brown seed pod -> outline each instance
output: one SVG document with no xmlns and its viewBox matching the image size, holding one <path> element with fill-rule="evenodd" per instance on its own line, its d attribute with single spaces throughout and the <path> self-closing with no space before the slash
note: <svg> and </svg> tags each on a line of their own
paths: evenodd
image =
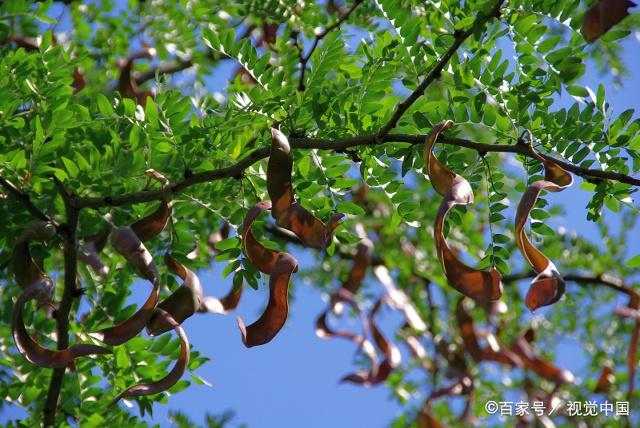
<svg viewBox="0 0 640 428">
<path fill-rule="evenodd" d="M 183 280 L 183 284 L 173 293 L 157 305 L 157 308 L 162 310 L 169 314 L 174 321 L 181 325 L 188 318 L 198 311 L 203 302 L 203 290 L 199 279 L 197 275 L 173 258 L 170 253 L 166 253 L 164 259 L 167 266 L 171 272 L 177 275 Z M 147 325 L 147 331 L 149 335 L 153 336 L 161 334 L 172 329 L 173 325 L 168 322 L 168 318 L 164 316 L 161 311 L 154 311 Z"/>
<path fill-rule="evenodd" d="M 11 269 L 17 283 L 24 291 L 29 290 L 36 291 L 35 297 L 41 304 L 50 303 L 53 291 L 53 282 L 40 268 L 31 255 L 29 244 L 31 240 L 40 241 L 45 241 L 51 239 L 55 233 L 55 228 L 52 223 L 46 222 L 36 222 L 31 225 L 21 233 L 16 243 L 12 253 L 11 262 Z"/>
<path fill-rule="evenodd" d="M 534 332 L 531 328 L 524 334 L 518 337 L 509 349 L 520 358 L 523 363 L 524 367 L 532 371 L 538 375 L 546 379 L 555 383 L 572 383 L 575 379 L 574 375 L 568 371 L 557 367 L 546 360 L 538 356 L 531 347 L 530 343 L 533 339 Z"/>
<path fill-rule="evenodd" d="M 386 339 L 379 329 L 375 321 L 376 316 L 383 303 L 389 304 L 389 296 L 383 296 L 376 301 L 369 315 L 369 323 L 372 335 L 377 347 L 385 356 L 384 360 L 378 365 L 372 364 L 372 369 L 368 372 L 359 371 L 355 373 L 345 376 L 341 381 L 354 383 L 366 386 L 373 386 L 384 382 L 394 369 L 398 367 L 401 361 L 401 354 L 397 347 L 391 342 Z"/>
<path fill-rule="evenodd" d="M 628 8 L 636 6 L 636 4 L 628 0 L 600 0 L 590 8 L 585 14 L 583 18 L 583 26 L 582 30 L 585 40 L 591 44 L 629 15 Z"/>
<path fill-rule="evenodd" d="M 131 228 L 136 234 L 141 241 L 145 242 L 152 239 L 161 233 L 167 224 L 172 212 L 172 204 L 168 197 L 166 197 L 161 200 L 159 207 L 154 212 L 132 224 Z M 145 174 L 161 183 L 164 191 L 168 194 L 170 183 L 162 174 L 152 169 L 148 169 Z"/>
<path fill-rule="evenodd" d="M 117 325 L 91 334 L 96 339 L 113 346 L 119 345 L 129 340 L 139 334 L 149 321 L 158 302 L 159 292 L 159 276 L 157 268 L 151 255 L 144 245 L 130 227 L 122 227 L 113 231 L 111 238 L 111 243 L 115 250 L 124 256 L 127 261 L 136 267 L 142 275 L 145 278 L 151 282 L 153 287 L 148 298 L 141 308 L 133 315 L 128 319 Z"/>
<path fill-rule="evenodd" d="M 515 233 L 516 243 L 525 259 L 538 275 L 533 280 L 526 297 L 525 302 L 529 309 L 533 311 L 540 307 L 552 304 L 559 300 L 565 292 L 565 282 L 555 266 L 542 252 L 532 245 L 527 236 L 524 228 L 530 213 L 534 206 L 541 191 L 559 192 L 572 185 L 573 181 L 572 175 L 553 162 L 535 154 L 543 162 L 545 169 L 545 179 L 534 182 L 525 192 L 517 208 L 515 222 Z"/>
<path fill-rule="evenodd" d="M 331 242 L 334 230 L 340 224 L 343 214 L 335 214 L 326 225 L 319 219 L 295 201 L 291 180 L 291 176 L 293 161 L 289 141 L 283 133 L 275 128 L 271 128 L 272 142 L 270 155 L 267 168 L 267 188 L 270 198 L 273 203 L 272 214 L 278 225 L 293 232 L 298 236 L 305 246 L 321 250 L 325 249 Z"/>
<path fill-rule="evenodd" d="M 108 267 L 101 261 L 99 256 L 107 242 L 112 229 L 111 225 L 107 225 L 107 226 L 94 235 L 85 240 L 85 244 L 82 249 L 78 251 L 78 260 L 84 263 L 92 269 L 98 276 L 106 276 L 108 273 Z"/>
<path fill-rule="evenodd" d="M 161 379 L 153 382 L 140 384 L 130 387 L 115 398 L 112 405 L 123 398 L 157 394 L 167 390 L 177 383 L 184 373 L 189 362 L 190 352 L 188 339 L 184 331 L 177 321 L 167 312 L 157 307 L 155 315 L 164 318 L 164 323 L 170 325 L 177 334 L 180 339 L 180 353 L 175 365 L 169 373 Z"/>
<path fill-rule="evenodd" d="M 290 277 L 298 268 L 297 260 L 289 254 L 268 249 L 257 241 L 251 230 L 252 223 L 261 213 L 271 208 L 271 201 L 262 201 L 250 209 L 243 223 L 242 240 L 244 253 L 249 260 L 257 269 L 270 276 L 269 285 L 270 293 L 268 305 L 261 317 L 254 323 L 246 327 L 243 321 L 238 317 L 237 319 L 243 342 L 248 347 L 260 345 L 267 343 L 276 335 L 285 323 L 288 313 L 288 288 Z"/>
<path fill-rule="evenodd" d="M 82 344 L 74 345 L 66 349 L 54 351 L 45 348 L 38 344 L 27 332 L 22 315 L 25 303 L 30 300 L 36 297 L 39 292 L 37 288 L 31 288 L 24 291 L 18 298 L 14 307 L 12 318 L 12 329 L 14 340 L 18 349 L 25 357 L 30 362 L 41 367 L 48 368 L 63 368 L 69 366 L 75 358 L 91 355 L 107 354 L 112 352 L 109 350 L 95 345 L 87 344 Z"/>
<path fill-rule="evenodd" d="M 499 299 L 502 293 L 501 274 L 494 268 L 487 270 L 480 270 L 470 267 L 459 260 L 447 244 L 443 232 L 443 227 L 446 216 L 454 205 L 466 205 L 473 202 L 473 192 L 467 180 L 450 170 L 436 158 L 433 152 L 433 147 L 440 133 L 452 125 L 453 121 L 447 120 L 438 124 L 431 130 L 426 139 L 423 157 L 430 180 L 436 192 L 444 197 L 438 212 L 434 228 L 434 235 L 437 254 L 449 284 L 463 294 L 477 301 L 490 301 Z"/>
</svg>

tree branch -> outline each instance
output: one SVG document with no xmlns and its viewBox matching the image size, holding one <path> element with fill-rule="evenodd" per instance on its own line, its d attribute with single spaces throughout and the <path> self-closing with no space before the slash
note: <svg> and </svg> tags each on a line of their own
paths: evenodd
<svg viewBox="0 0 640 428">
<path fill-rule="evenodd" d="M 160 65 L 145 72 L 140 73 L 135 76 L 135 80 L 137 85 L 141 85 L 146 82 L 150 80 L 155 78 L 156 74 L 160 75 L 173 74 L 182 71 L 191 67 L 194 65 L 192 58 L 188 58 L 188 59 Z"/>
<path fill-rule="evenodd" d="M 351 8 L 349 9 L 332 24 L 316 35 L 314 39 L 311 47 L 306 55 L 303 52 L 302 48 L 300 48 L 300 74 L 298 88 L 299 91 L 304 91 L 306 87 L 304 83 L 307 63 L 321 40 L 329 34 L 333 30 L 341 26 L 341 24 L 349 18 L 349 17 L 364 0 L 356 0 Z"/>
<path fill-rule="evenodd" d="M 18 198 L 23 205 L 25 206 L 32 216 L 40 220 L 54 223 L 47 215 L 34 205 L 27 193 L 19 189 L 12 183 L 4 178 L 5 177 L 0 176 L 0 184 L 9 192 Z"/>
<path fill-rule="evenodd" d="M 499 16 L 501 7 L 505 0 L 498 0 L 496 4 L 488 15 L 479 15 L 473 25 L 467 30 L 457 33 L 454 42 L 445 53 L 438 61 L 420 84 L 397 108 L 387 123 L 378 130 L 377 138 L 382 139 L 396 126 L 398 121 L 403 115 L 424 93 L 427 88 L 435 79 L 439 78 L 443 69 L 462 44 L 471 36 L 476 28 L 484 26 L 491 18 Z"/>
<path fill-rule="evenodd" d="M 70 196 L 59 181 L 55 180 L 56 185 L 63 198 L 67 216 L 67 222 L 58 229 L 64 235 L 64 289 L 60 304 L 56 312 L 57 334 L 57 349 L 62 350 L 69 347 L 69 316 L 74 299 L 78 296 L 77 281 L 77 254 L 78 250 L 77 231 L 79 216 L 79 210 L 72 205 Z M 44 418 L 43 425 L 47 427 L 55 425 L 55 417 L 66 368 L 58 368 L 53 371 L 44 408 Z"/>
<path fill-rule="evenodd" d="M 380 142 L 375 135 L 366 135 L 336 139 L 298 138 L 289 138 L 292 148 L 299 149 L 342 150 L 359 146 L 373 146 L 390 142 L 402 142 L 412 144 L 424 144 L 425 135 L 388 134 Z M 244 170 L 259 161 L 269 156 L 269 147 L 264 147 L 253 151 L 247 156 L 234 164 L 227 167 L 197 173 L 173 184 L 170 189 L 175 194 L 193 185 L 225 178 L 240 178 Z M 161 200 L 164 195 L 163 190 L 147 190 L 110 196 L 98 197 L 84 197 L 72 196 L 72 203 L 75 208 L 99 208 L 113 206 L 122 206 L 152 201 Z M 440 135 L 439 140 L 446 144 L 473 149 L 480 153 L 495 152 L 520 154 L 527 157 L 535 158 L 533 150 L 529 146 L 521 144 L 512 145 L 502 144 L 486 144 L 459 138 Z M 551 159 L 567 170 L 583 177 L 592 177 L 622 182 L 636 186 L 640 186 L 640 179 L 635 178 L 621 173 L 583 168 L 565 161 L 559 160 L 543 154 L 545 158 Z"/>
</svg>

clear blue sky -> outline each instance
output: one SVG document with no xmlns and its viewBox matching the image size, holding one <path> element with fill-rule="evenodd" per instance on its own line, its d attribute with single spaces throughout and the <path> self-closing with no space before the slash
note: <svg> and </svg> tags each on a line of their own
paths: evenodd
<svg viewBox="0 0 640 428">
<path fill-rule="evenodd" d="M 168 426 L 167 412 L 170 408 L 185 411 L 194 421 L 201 422 L 206 412 L 217 414 L 232 408 L 237 414 L 235 421 L 248 423 L 250 427 L 264 427 L 283 428 L 304 426 L 309 428 L 330 426 L 335 428 L 360 426 L 375 427 L 387 426 L 401 411 L 400 405 L 389 399 L 390 393 L 386 387 L 363 388 L 337 382 L 340 378 L 354 369 L 353 358 L 355 347 L 343 340 L 320 340 L 314 333 L 314 321 L 326 304 L 319 291 L 299 280 L 295 285 L 295 292 L 287 324 L 272 343 L 247 350 L 242 344 L 234 316 L 239 315 L 248 323 L 257 318 L 267 299 L 267 288 L 264 283 L 259 290 L 246 289 L 239 310 L 229 316 L 197 315 L 186 321 L 185 326 L 193 347 L 213 359 L 196 371 L 213 386 L 195 385 L 169 399 L 169 405 L 156 405 L 153 421 L 161 426 Z M 601 80 L 607 87 L 607 98 L 617 114 L 627 109 L 640 107 L 638 92 L 640 85 L 640 42 L 632 36 L 625 41 L 625 54 L 630 70 L 630 77 L 625 79 L 623 90 L 616 90 L 608 77 L 601 79 L 592 64 L 581 83 L 595 89 Z M 548 197 L 551 202 L 564 202 L 567 216 L 556 223 L 586 236 L 598 233 L 596 227 L 586 221 L 584 209 L 590 196 L 577 185 L 561 194 Z M 210 270 L 199 272 L 206 294 L 223 295 L 229 288 L 229 281 L 220 280 L 223 264 L 214 264 Z M 584 362 L 575 346 L 564 345 L 557 361 L 567 369 L 583 367 Z M 211 90 L 220 90 L 225 87 L 229 69 L 227 65 L 227 72 L 215 73 L 208 83 Z M 0 423 L 24 415 L 24 411 L 15 407 L 5 407 L 0 414 Z M 136 303 L 144 301 L 146 287 L 134 285 Z M 387 330 L 398 325 L 397 319 L 387 314 L 384 325 Z M 630 255 L 640 253 L 640 244 L 637 239 L 629 250 Z M 619 221 L 607 212 L 607 220 L 619 231 Z M 298 258 L 303 266 L 310 264 L 310 257 L 303 255 Z M 640 225 L 628 232 L 640 237 Z M 573 102 L 569 95 L 560 104 Z"/>
</svg>

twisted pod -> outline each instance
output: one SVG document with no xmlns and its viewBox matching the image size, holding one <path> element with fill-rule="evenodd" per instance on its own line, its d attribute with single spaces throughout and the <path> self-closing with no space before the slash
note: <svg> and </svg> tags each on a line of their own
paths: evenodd
<svg viewBox="0 0 640 428">
<path fill-rule="evenodd" d="M 478 270 L 467 265 L 458 259 L 448 245 L 443 234 L 443 227 L 446 216 L 454 205 L 467 205 L 473 203 L 473 192 L 467 180 L 452 171 L 439 161 L 433 153 L 433 147 L 440 133 L 453 125 L 453 121 L 447 120 L 436 125 L 427 135 L 423 155 L 425 165 L 431 182 L 437 193 L 444 197 L 438 211 L 434 228 L 434 234 L 436 250 L 449 284 L 463 294 L 477 301 L 490 301 L 499 299 L 502 293 L 501 275 L 493 266 L 490 270 Z"/>
<path fill-rule="evenodd" d="M 298 268 L 298 261 L 290 254 L 269 249 L 265 247 L 257 241 L 251 230 L 252 223 L 260 214 L 271 208 L 271 201 L 266 200 L 259 203 L 250 209 L 243 222 L 242 236 L 243 250 L 249 261 L 260 271 L 270 276 L 269 283 L 270 294 L 267 307 L 259 319 L 247 327 L 239 316 L 237 319 L 243 342 L 248 347 L 261 345 L 270 342 L 284 325 L 288 314 L 288 289 L 290 277 Z"/>
<path fill-rule="evenodd" d="M 63 350 L 54 351 L 44 348 L 29 335 L 24 324 L 23 315 L 24 305 L 33 298 L 41 304 L 51 305 L 51 298 L 53 291 L 53 282 L 38 266 L 31 256 L 29 245 L 31 240 L 46 241 L 55 235 L 55 227 L 49 222 L 38 222 L 27 228 L 19 237 L 13 251 L 11 263 L 13 273 L 17 283 L 24 290 L 17 300 L 12 315 L 12 331 L 15 343 L 20 353 L 24 355 L 27 360 L 36 365 L 46 368 L 63 368 L 69 366 L 75 358 L 83 356 L 111 353 L 107 349 L 89 344 L 78 344 Z"/>
<path fill-rule="evenodd" d="M 536 181 L 527 188 L 517 208 L 515 222 L 515 233 L 516 243 L 525 259 L 538 275 L 533 279 L 525 300 L 527 307 L 533 311 L 540 307 L 550 305 L 558 301 L 564 293 L 565 287 L 565 282 L 554 264 L 538 249 L 532 245 L 527 236 L 524 228 L 531 211 L 535 205 L 541 191 L 559 192 L 572 185 L 573 181 L 572 175 L 554 162 L 542 157 L 532 148 L 532 154 L 543 163 L 545 170 L 545 179 Z"/>
</svg>

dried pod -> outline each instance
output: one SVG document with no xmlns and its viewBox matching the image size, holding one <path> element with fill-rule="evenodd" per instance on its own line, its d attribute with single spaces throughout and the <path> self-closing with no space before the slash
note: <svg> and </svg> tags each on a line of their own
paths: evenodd
<svg viewBox="0 0 640 428">
<path fill-rule="evenodd" d="M 541 191 L 559 192 L 572 185 L 573 181 L 572 175 L 554 162 L 541 157 L 534 152 L 543 163 L 545 168 L 545 179 L 534 182 L 525 192 L 517 208 L 515 222 L 515 236 L 517 245 L 526 260 L 538 275 L 533 280 L 526 297 L 525 302 L 529 309 L 533 311 L 540 307 L 552 304 L 559 300 L 565 292 L 565 282 L 555 266 L 542 252 L 532 245 L 527 236 L 524 228 L 530 213 L 534 206 Z"/>
<path fill-rule="evenodd" d="M 161 200 L 159 207 L 154 212 L 132 224 L 131 228 L 142 242 L 144 242 L 152 239 L 161 233 L 165 227 L 171 215 L 172 209 L 172 202 L 166 197 Z M 168 193 L 170 182 L 163 175 L 152 169 L 148 169 L 145 173 L 156 180 L 161 183 L 164 191 Z"/>
<path fill-rule="evenodd" d="M 628 0 L 600 0 L 587 11 L 583 18 L 583 26 L 582 30 L 585 40 L 591 44 L 629 15 L 628 8 L 636 6 L 636 4 Z"/>
<path fill-rule="evenodd" d="M 538 375 L 546 379 L 555 383 L 572 383 L 575 379 L 574 375 L 570 372 L 559 368 L 538 356 L 531 347 L 530 342 L 533 338 L 533 330 L 529 329 L 525 334 L 518 337 L 511 347 L 510 350 L 520 358 L 524 366 Z"/>
<path fill-rule="evenodd" d="M 277 260 L 279 252 L 269 249 L 265 247 L 257 241 L 251 230 L 251 225 L 256 218 L 264 211 L 271 209 L 271 201 L 266 200 L 258 203 L 250 209 L 244 219 L 242 233 L 242 241 L 244 253 L 253 266 L 263 273 L 270 274 Z"/>
<path fill-rule="evenodd" d="M 184 331 L 177 321 L 167 312 L 159 308 L 154 315 L 164 318 L 164 323 L 171 326 L 177 334 L 180 339 L 180 353 L 175 365 L 169 373 L 160 380 L 148 383 L 140 384 L 130 387 L 115 398 L 112 404 L 123 398 L 157 394 L 167 390 L 177 383 L 184 373 L 189 362 L 190 352 L 188 339 Z"/>
<path fill-rule="evenodd" d="M 435 191 L 444 197 L 438 212 L 434 228 L 434 235 L 437 254 L 449 284 L 463 294 L 477 301 L 490 301 L 499 299 L 502 293 L 501 275 L 494 267 L 490 270 L 479 270 L 468 266 L 458 259 L 446 242 L 443 232 L 443 227 L 446 216 L 454 205 L 466 205 L 473 202 L 473 192 L 467 180 L 450 170 L 436 158 L 433 152 L 433 147 L 440 133 L 452 125 L 453 121 L 447 120 L 438 124 L 431 130 L 426 139 L 424 151 L 424 162 L 430 179 Z"/>
<path fill-rule="evenodd" d="M 362 330 L 362 335 L 343 330 L 335 330 L 328 325 L 327 319 L 332 309 L 328 308 L 317 318 L 315 332 L 318 337 L 325 339 L 336 337 L 342 337 L 356 344 L 362 351 L 366 339 L 370 333 L 369 323 L 368 320 L 355 300 L 353 294 L 345 288 L 341 287 L 332 297 L 332 304 L 335 305 L 344 303 L 352 307 L 361 320 Z"/>
<path fill-rule="evenodd" d="M 272 214 L 278 225 L 293 232 L 298 236 L 305 246 L 321 250 L 325 249 L 330 243 L 335 229 L 340 223 L 343 214 L 334 215 L 326 225 L 319 219 L 294 200 L 291 178 L 293 160 L 291 154 L 291 148 L 287 137 L 279 130 L 271 127 L 272 142 L 270 155 L 267 170 L 267 189 L 273 205 Z"/>
<path fill-rule="evenodd" d="M 105 247 L 112 229 L 111 225 L 107 225 L 106 227 L 94 235 L 85 240 L 85 245 L 78 252 L 78 259 L 91 268 L 97 275 L 104 276 L 108 275 L 108 268 L 100 259 L 99 255 Z"/>
<path fill-rule="evenodd" d="M 115 326 L 107 328 L 91 334 L 91 336 L 103 342 L 114 346 L 119 345 L 138 335 L 147 324 L 152 316 L 158 302 L 159 292 L 159 273 L 151 255 L 144 245 L 130 227 L 122 227 L 115 230 L 111 236 L 111 242 L 114 249 L 124 256 L 128 262 L 135 266 L 140 272 L 142 276 L 152 283 L 153 287 L 148 298 L 141 308 L 133 315 L 128 319 Z"/>
<path fill-rule="evenodd" d="M 385 303 L 389 304 L 388 296 L 384 296 L 376 301 L 369 315 L 369 323 L 372 335 L 377 347 L 385 356 L 384 360 L 377 366 L 373 363 L 371 372 L 357 372 L 347 376 L 342 379 L 343 382 L 349 382 L 363 385 L 364 386 L 373 386 L 384 382 L 393 370 L 398 367 L 401 361 L 401 354 L 397 347 L 391 342 L 386 339 L 377 326 L 375 318 L 382 304 Z"/>
<path fill-rule="evenodd" d="M 391 276 L 387 267 L 383 265 L 378 265 L 373 270 L 376 277 L 382 284 L 388 295 L 388 302 L 392 308 L 400 310 L 403 314 L 406 321 L 412 329 L 421 332 L 426 330 L 427 326 L 420 316 L 417 310 L 405 292 L 396 286 Z"/>
<path fill-rule="evenodd" d="M 346 281 L 342 284 L 342 288 L 349 291 L 353 294 L 357 293 L 365 276 L 370 263 L 370 253 L 372 245 L 370 241 L 365 239 L 358 243 L 356 250 L 356 254 L 353 260 L 353 264 Z"/>
<path fill-rule="evenodd" d="M 36 222 L 23 231 L 18 238 L 12 253 L 11 262 L 11 269 L 17 283 L 24 291 L 28 290 L 37 291 L 34 296 L 41 304 L 50 302 L 53 291 L 53 282 L 40 268 L 31 255 L 29 244 L 31 240 L 44 241 L 51 239 L 55 233 L 55 227 L 50 222 Z"/>
<path fill-rule="evenodd" d="M 248 347 L 258 346 L 267 343 L 273 339 L 283 326 L 286 320 L 288 313 L 288 289 L 290 277 L 298 268 L 298 264 L 296 259 L 287 253 L 279 253 L 278 257 L 270 274 L 269 287 L 270 293 L 267 307 L 260 318 L 252 324 L 246 327 L 241 318 L 237 318 L 243 342 Z"/>
<path fill-rule="evenodd" d="M 235 287 L 230 290 L 227 295 L 222 298 L 218 298 L 211 296 L 205 296 L 197 312 L 204 312 L 226 314 L 236 309 L 240 302 L 243 290 L 242 286 L 239 287 Z"/>
<path fill-rule="evenodd" d="M 111 353 L 110 350 L 95 345 L 87 344 L 81 344 L 75 345 L 63 350 L 53 351 L 45 348 L 38 344 L 28 333 L 25 327 L 22 315 L 25 303 L 30 300 L 36 297 L 39 292 L 37 288 L 29 288 L 19 296 L 14 307 L 12 318 L 12 329 L 14 340 L 18 349 L 25 357 L 30 362 L 41 367 L 48 368 L 63 368 L 69 366 L 75 358 L 85 356 Z"/>
<path fill-rule="evenodd" d="M 613 371 L 613 370 L 610 366 L 606 365 L 603 369 L 595 387 L 594 390 L 595 393 L 601 393 L 606 392 L 615 381 L 615 377 Z"/>
<path fill-rule="evenodd" d="M 203 290 L 199 279 L 197 275 L 173 258 L 170 253 L 166 253 L 164 259 L 167 266 L 171 272 L 177 275 L 182 279 L 183 283 L 176 291 L 157 305 L 157 308 L 162 310 L 169 314 L 174 321 L 181 325 L 188 318 L 198 311 L 203 302 Z M 161 311 L 154 311 L 147 325 L 147 331 L 149 335 L 153 336 L 161 334 L 172 329 L 173 325 L 169 323 Z"/>
</svg>

